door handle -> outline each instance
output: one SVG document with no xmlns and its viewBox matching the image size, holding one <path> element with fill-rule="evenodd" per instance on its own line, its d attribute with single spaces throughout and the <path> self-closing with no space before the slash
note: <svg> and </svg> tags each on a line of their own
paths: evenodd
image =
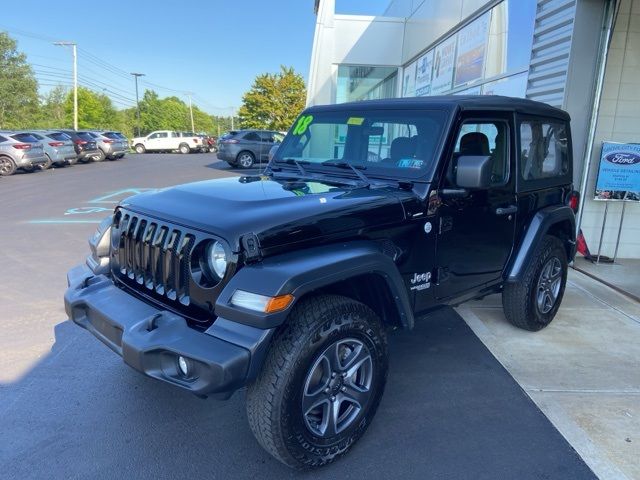
<svg viewBox="0 0 640 480">
<path fill-rule="evenodd" d="M 498 215 L 507 215 L 516 213 L 518 211 L 518 207 L 515 205 L 509 205 L 511 206 L 497 208 L 495 212 L 497 216 Z"/>
</svg>

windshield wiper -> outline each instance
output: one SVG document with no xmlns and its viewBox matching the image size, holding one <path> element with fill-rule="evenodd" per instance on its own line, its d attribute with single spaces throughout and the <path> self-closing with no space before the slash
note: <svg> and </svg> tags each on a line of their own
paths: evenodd
<svg viewBox="0 0 640 480">
<path fill-rule="evenodd" d="M 361 170 L 365 170 L 367 166 L 359 165 L 355 166 L 348 162 L 342 161 L 330 160 L 325 161 L 321 164 L 327 166 L 332 166 L 340 168 L 348 168 L 352 170 L 365 184 L 365 186 L 370 186 L 371 182 L 369 179 Z"/>
<path fill-rule="evenodd" d="M 279 161 L 279 162 L 288 164 L 296 166 L 301 174 L 304 176 L 308 175 L 307 171 L 306 171 L 302 165 L 303 164 L 307 164 L 307 165 L 311 162 L 301 160 L 297 160 L 292 158 L 288 158 L 284 159 Z"/>
</svg>

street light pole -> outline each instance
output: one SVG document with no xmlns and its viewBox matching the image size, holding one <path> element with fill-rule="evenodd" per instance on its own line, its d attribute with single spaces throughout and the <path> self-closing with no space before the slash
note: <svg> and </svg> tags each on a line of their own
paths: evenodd
<svg viewBox="0 0 640 480">
<path fill-rule="evenodd" d="M 192 130 L 191 128 L 192 133 L 195 133 L 194 121 L 193 114 L 192 104 L 191 93 L 187 93 L 187 94 L 189 101 L 189 106 L 190 114 L 191 124 Z"/>
<path fill-rule="evenodd" d="M 54 45 L 61 46 L 72 46 L 73 64 L 73 81 L 74 91 L 73 95 L 74 99 L 74 124 L 73 126 L 74 130 L 78 130 L 78 90 L 77 67 L 77 43 L 72 42 L 59 41 L 61 42 L 54 42 Z"/>
<path fill-rule="evenodd" d="M 135 79 L 136 100 L 137 112 L 137 136 L 141 136 L 140 129 L 140 109 L 139 104 L 138 83 L 138 77 L 145 76 L 145 74 L 141 73 L 131 73 L 131 75 L 133 75 Z"/>
</svg>

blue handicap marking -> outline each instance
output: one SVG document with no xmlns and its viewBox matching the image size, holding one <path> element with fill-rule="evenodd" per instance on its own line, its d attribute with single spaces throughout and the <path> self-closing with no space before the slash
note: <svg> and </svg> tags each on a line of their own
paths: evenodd
<svg viewBox="0 0 640 480">
<path fill-rule="evenodd" d="M 65 215 L 87 214 L 105 212 L 110 212 L 114 209 L 103 207 L 80 207 L 76 208 L 72 208 L 67 210 L 64 214 Z"/>
<path fill-rule="evenodd" d="M 159 189 L 153 188 L 127 188 L 107 193 L 86 202 L 93 205 L 82 207 L 76 207 L 68 209 L 63 214 L 65 218 L 50 218 L 30 220 L 28 223 L 35 224 L 44 224 L 99 223 L 107 215 L 113 211 L 114 205 L 129 197 L 140 193 L 157 191 Z M 103 205 L 95 205 L 97 204 L 105 204 Z"/>
</svg>

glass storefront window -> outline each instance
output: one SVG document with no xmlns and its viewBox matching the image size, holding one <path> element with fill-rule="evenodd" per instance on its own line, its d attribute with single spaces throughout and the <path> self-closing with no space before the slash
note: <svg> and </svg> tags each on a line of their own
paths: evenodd
<svg viewBox="0 0 640 480">
<path fill-rule="evenodd" d="M 353 101 L 374 99 L 391 98 L 396 97 L 397 67 L 360 66 L 340 65 L 338 69 L 336 99 L 336 103 L 341 103 Z"/>
<path fill-rule="evenodd" d="M 404 68 L 402 76 L 403 86 L 401 94 L 405 97 L 456 93 L 461 94 L 497 94 L 521 97 L 525 97 L 536 10 L 536 0 L 504 0 L 468 24 L 422 54 L 413 62 Z M 505 75 L 509 77 L 487 83 L 487 80 Z"/>
</svg>

